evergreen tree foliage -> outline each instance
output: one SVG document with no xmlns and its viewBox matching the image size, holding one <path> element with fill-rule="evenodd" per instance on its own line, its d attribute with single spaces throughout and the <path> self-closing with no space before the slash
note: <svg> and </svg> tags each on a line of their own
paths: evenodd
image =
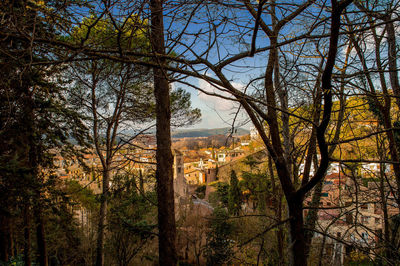
<svg viewBox="0 0 400 266">
<path fill-rule="evenodd" d="M 235 171 L 231 169 L 230 184 L 229 188 L 228 205 L 228 209 L 230 214 L 236 216 L 238 216 L 241 209 L 241 205 L 242 201 L 241 196 L 241 191 L 239 186 L 239 182 Z"/>
<path fill-rule="evenodd" d="M 147 244 L 156 237 L 153 231 L 157 226 L 157 222 L 154 218 L 156 215 L 156 207 L 153 202 L 156 202 L 156 195 L 154 191 L 150 190 L 145 192 L 139 191 L 136 185 L 134 176 L 128 175 L 119 175 L 114 178 L 115 184 L 111 191 L 108 221 L 109 235 L 106 245 L 110 259 L 119 265 L 131 265 L 133 260 L 145 249 Z"/>
<path fill-rule="evenodd" d="M 48 259 L 48 252 L 52 252 L 48 247 L 47 242 L 49 238 L 46 234 L 46 225 L 52 224 L 51 217 L 58 219 L 67 212 L 56 212 L 52 214 L 46 211 L 60 204 L 60 183 L 54 171 L 54 157 L 60 153 L 65 157 L 73 157 L 79 160 L 86 147 L 87 140 L 86 129 L 82 121 L 82 117 L 69 107 L 64 97 L 66 87 L 59 77 L 63 66 L 44 66 L 36 63 L 47 60 L 56 53 L 45 45 L 34 45 L 28 40 L 14 33 L 22 33 L 35 37 L 51 36 L 56 37 L 54 25 L 49 23 L 40 14 L 40 6 L 34 1 L 19 1 L 5 1 L 1 3 L 2 17 L 1 31 L 10 33 L 1 37 L 0 60 L 0 94 L 2 105 L 0 109 L 0 151 L 0 218 L 1 222 L 0 235 L 0 260 L 7 261 L 24 253 L 24 261 L 27 266 L 31 264 L 32 247 L 36 247 L 37 260 L 43 265 L 47 265 Z M 31 229 L 35 225 L 37 245 L 31 245 Z M 21 224 L 22 231 L 17 228 L 11 229 L 12 224 Z M 16 241 L 21 242 L 24 249 L 16 248 Z"/>
<path fill-rule="evenodd" d="M 221 206 L 225 208 L 229 207 L 228 206 L 229 200 L 229 184 L 228 184 L 224 182 L 217 182 L 212 185 L 216 188 L 216 191 L 210 195 L 210 197 L 209 201 L 215 205 L 217 206 Z"/>
<path fill-rule="evenodd" d="M 230 236 L 233 231 L 233 225 L 227 220 L 229 217 L 228 213 L 222 208 L 216 208 L 213 213 L 210 222 L 210 231 L 207 235 L 207 243 L 205 251 L 206 256 L 207 260 L 207 265 L 222 265 L 228 263 L 231 259 L 233 255 L 233 242 L 230 238 Z"/>
</svg>

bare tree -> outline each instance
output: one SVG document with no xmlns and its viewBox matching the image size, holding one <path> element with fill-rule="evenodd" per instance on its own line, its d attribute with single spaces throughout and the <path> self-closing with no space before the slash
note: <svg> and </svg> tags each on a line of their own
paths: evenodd
<svg viewBox="0 0 400 266">
<path fill-rule="evenodd" d="M 294 112 L 289 110 L 284 90 L 279 90 L 279 76 L 277 64 L 279 60 L 279 48 L 285 44 L 279 43 L 278 37 L 283 28 L 298 17 L 307 16 L 307 10 L 315 1 L 308 1 L 302 4 L 292 6 L 288 4 L 283 11 L 284 15 L 280 15 L 276 9 L 283 7 L 274 2 L 268 3 L 261 1 L 257 4 L 253 4 L 248 1 L 226 4 L 228 12 L 235 12 L 235 8 L 239 9 L 246 9 L 253 18 L 255 25 L 250 45 L 250 49 L 233 55 L 229 52 L 225 53 L 212 45 L 223 41 L 223 33 L 214 28 L 224 24 L 225 19 L 212 18 L 213 12 L 208 13 L 210 17 L 209 24 L 210 45 L 202 54 L 198 52 L 188 44 L 182 44 L 195 58 L 189 67 L 194 68 L 195 64 L 202 65 L 214 75 L 202 75 L 198 72 L 194 72 L 194 76 L 202 78 L 209 82 L 219 90 L 229 93 L 240 105 L 246 112 L 258 131 L 274 162 L 279 179 L 288 204 L 291 242 L 289 246 L 292 253 L 291 264 L 306 265 L 306 257 L 303 215 L 303 201 L 306 194 L 323 179 L 329 164 L 329 152 L 325 134 L 331 119 L 333 93 L 332 88 L 332 73 L 334 68 L 340 34 L 341 14 L 351 1 L 333 2 L 329 8 L 330 24 L 330 32 L 325 34 L 329 39 L 328 52 L 320 78 L 321 86 L 321 98 L 323 102 L 321 123 L 316 124 L 304 117 L 299 118 L 306 121 L 315 127 L 315 137 L 321 158 L 314 176 L 309 179 L 303 178 L 301 186 L 297 187 L 293 172 L 290 155 L 290 142 L 288 132 L 288 119 L 286 115 L 295 116 Z M 260 54 L 264 51 L 268 51 L 267 63 L 265 69 L 265 73 L 262 77 L 263 81 L 261 93 L 264 99 L 256 98 L 242 90 L 238 89 L 231 81 L 225 69 L 246 58 Z M 257 48 L 255 43 L 258 39 L 258 26 L 269 40 L 268 46 Z M 316 21 L 303 36 L 298 36 L 301 38 L 310 34 L 320 22 Z M 262 15 L 269 15 L 271 19 L 269 26 Z M 211 56 L 214 51 L 220 58 L 215 62 Z M 203 93 L 225 97 L 219 93 L 208 92 L 203 90 Z M 278 106 L 276 94 L 280 95 L 280 104 Z M 194 38 L 200 38 L 200 30 L 197 35 L 193 33 Z M 268 133 L 264 128 L 264 120 L 268 126 Z M 286 40 L 287 43 L 294 42 L 296 38 Z M 235 24 L 231 27 L 239 28 L 241 24 Z M 249 33 L 248 28 L 242 27 Z M 280 118 L 279 112 L 284 113 Z M 232 99 L 228 95 L 224 98 Z M 281 141 L 282 133 L 284 142 Z"/>
</svg>

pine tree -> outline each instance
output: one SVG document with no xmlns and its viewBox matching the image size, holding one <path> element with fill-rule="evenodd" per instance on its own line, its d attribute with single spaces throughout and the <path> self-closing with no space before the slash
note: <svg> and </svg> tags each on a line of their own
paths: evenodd
<svg viewBox="0 0 400 266">
<path fill-rule="evenodd" d="M 228 202 L 228 206 L 229 212 L 231 215 L 238 216 L 241 209 L 241 191 L 240 191 L 238 179 L 235 171 L 231 170 L 230 184 L 229 191 Z"/>
<path fill-rule="evenodd" d="M 31 265 L 31 226 L 35 225 L 38 261 L 42 265 L 48 265 L 45 224 L 46 220 L 45 210 L 49 208 L 51 196 L 57 192 L 53 189 L 55 184 L 52 172 L 54 156 L 56 152 L 72 155 L 79 155 L 71 142 L 72 138 L 83 147 L 84 143 L 85 128 L 80 118 L 73 110 L 69 109 L 64 97 L 64 87 L 58 77 L 61 70 L 61 66 L 44 66 L 37 63 L 47 60 L 56 53 L 44 45 L 39 45 L 26 38 L 26 36 L 38 37 L 46 35 L 56 38 L 54 27 L 39 14 L 38 7 L 34 1 L 21 1 L 5 1 L 0 4 L 3 18 L 0 29 L 1 33 L 8 32 L 5 36 L 1 35 L 0 48 L 0 94 L 2 105 L 0 109 L 0 166 L 0 222 L 5 225 L 0 228 L 0 259 L 6 261 L 23 250 L 13 247 L 13 239 L 17 239 L 9 225 L 18 222 L 24 225 L 24 234 L 23 249 L 25 265 Z"/>
<path fill-rule="evenodd" d="M 214 210 L 209 224 L 211 229 L 207 235 L 207 243 L 205 249 L 205 253 L 207 260 L 207 265 L 223 265 L 228 263 L 232 259 L 233 253 L 233 249 L 232 240 L 229 239 L 234 229 L 232 224 L 227 220 L 229 216 L 225 209 L 219 207 Z"/>
</svg>

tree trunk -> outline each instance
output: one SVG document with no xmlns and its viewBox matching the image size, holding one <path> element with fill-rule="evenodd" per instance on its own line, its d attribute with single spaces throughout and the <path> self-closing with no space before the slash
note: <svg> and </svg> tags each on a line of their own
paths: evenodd
<svg viewBox="0 0 400 266">
<path fill-rule="evenodd" d="M 156 156 L 157 164 L 156 175 L 157 185 L 158 207 L 159 248 L 159 265 L 177 265 L 176 240 L 175 214 L 174 207 L 173 174 L 172 168 L 173 162 L 173 157 L 171 149 L 171 140 L 170 123 L 171 117 L 170 104 L 169 85 L 165 71 L 162 67 L 167 63 L 164 58 L 157 57 L 160 68 L 154 68 L 154 93 L 156 100 L 156 129 L 157 147 Z M 163 2 L 160 0 L 153 0 L 150 2 L 151 8 L 151 42 L 155 53 L 161 56 L 165 54 L 163 26 Z"/>
<path fill-rule="evenodd" d="M 383 235 L 379 236 L 380 237 L 379 241 L 384 243 L 384 256 L 389 259 L 394 257 L 392 253 L 392 245 L 390 231 L 390 227 L 387 201 L 385 193 L 385 164 L 381 162 L 379 170 L 379 190 L 380 202 L 383 214 Z M 377 135 L 376 137 L 377 149 L 380 161 L 384 161 L 385 159 L 386 148 L 383 140 L 382 143 Z"/>
<path fill-rule="evenodd" d="M 33 95 L 29 89 L 29 84 L 23 84 L 22 86 L 24 94 L 23 99 L 24 97 L 24 114 L 23 121 L 25 124 L 24 133 L 27 141 L 26 154 L 27 167 L 29 170 L 29 182 L 39 186 L 38 177 L 38 156 L 39 152 L 38 144 L 36 140 L 34 135 L 36 131 L 35 125 L 34 120 L 35 122 L 34 110 L 35 104 L 33 99 Z M 29 193 L 32 192 L 28 186 L 26 193 L 27 193 L 26 198 L 27 204 L 26 202 L 24 213 L 24 223 L 25 227 L 24 231 L 25 239 L 25 248 L 24 252 L 25 258 L 25 265 L 31 265 L 30 250 L 31 252 L 30 218 L 30 205 L 31 205 Z M 28 82 L 29 78 L 25 77 L 24 82 Z M 31 200 L 34 202 L 34 199 Z"/>
<path fill-rule="evenodd" d="M 388 54 L 389 76 L 390 82 L 393 92 L 396 97 L 395 99 L 396 101 L 397 106 L 400 107 L 400 99 L 398 98 L 400 95 L 400 87 L 398 73 L 397 61 L 396 40 L 396 33 L 394 23 L 394 22 L 390 20 L 392 19 L 389 15 L 387 18 L 386 31 L 387 29 Z"/>
<path fill-rule="evenodd" d="M 47 249 L 45 235 L 45 230 L 44 223 L 42 215 L 41 206 L 37 206 L 35 212 L 35 217 L 37 225 L 36 226 L 36 234 L 37 238 L 38 254 L 39 264 L 42 266 L 47 266 L 48 264 Z"/>
<path fill-rule="evenodd" d="M 5 215 L 7 215 L 5 212 L 0 214 L 0 260 L 6 263 L 9 259 L 10 241 L 9 243 L 10 238 L 9 233 L 10 235 L 10 227 L 9 218 Z"/>
<path fill-rule="evenodd" d="M 338 2 L 332 1 L 331 31 L 330 35 L 328 56 L 326 61 L 326 65 L 321 78 L 324 104 L 322 119 L 320 124 L 316 129 L 316 136 L 321 158 L 320 164 L 314 176 L 297 191 L 289 196 L 287 200 L 289 209 L 290 221 L 290 234 L 293 242 L 291 247 L 292 261 L 290 261 L 296 265 L 307 265 L 307 253 L 308 253 L 303 220 L 303 211 L 302 206 L 305 194 L 322 181 L 329 166 L 329 159 L 330 153 L 325 138 L 325 133 L 331 119 L 332 107 L 332 74 L 335 63 L 337 53 L 341 22 L 340 18 L 342 13 L 345 9 L 352 1 L 350 0 L 345 0 Z M 316 201 L 318 197 L 316 194 Z"/>
<path fill-rule="evenodd" d="M 308 212 L 306 219 L 305 227 L 307 230 L 305 233 L 305 243 L 306 241 L 305 249 L 306 255 L 308 258 L 310 254 L 309 254 L 312 242 L 314 231 L 316 224 L 317 219 L 318 221 L 318 214 L 321 196 L 322 188 L 323 188 L 323 184 L 322 180 L 315 186 L 310 206 L 311 208 Z"/>
<path fill-rule="evenodd" d="M 144 194 L 145 190 L 144 189 L 144 182 L 143 173 L 141 169 L 139 172 L 139 187 L 140 191 L 139 192 L 143 194 Z"/>
<path fill-rule="evenodd" d="M 30 252 L 31 248 L 31 244 L 30 225 L 29 204 L 27 202 L 24 207 L 23 215 L 24 221 L 24 265 L 26 266 L 30 266 L 31 264 Z"/>
<path fill-rule="evenodd" d="M 288 205 L 290 217 L 290 238 L 293 242 L 289 243 L 290 247 L 291 256 L 290 257 L 290 265 L 303 266 L 307 266 L 307 258 L 306 254 L 305 245 L 306 244 L 305 239 L 303 219 L 303 211 L 302 206 L 303 200 L 295 197 L 288 199 Z"/>
<path fill-rule="evenodd" d="M 273 170 L 272 159 L 270 154 L 268 154 L 268 168 L 271 181 L 272 191 L 273 195 L 273 204 L 274 208 L 275 216 L 279 222 L 282 218 L 282 197 L 281 192 L 275 183 L 275 178 Z M 280 227 L 282 226 L 278 227 L 275 235 L 277 240 L 277 248 L 279 265 L 284 265 L 285 263 L 284 252 L 284 233 L 282 227 Z"/>
<path fill-rule="evenodd" d="M 104 264 L 104 232 L 107 209 L 107 200 L 109 189 L 109 170 L 107 169 L 103 171 L 103 176 L 102 184 L 103 188 L 101 197 L 100 208 L 97 236 L 96 253 L 96 266 L 103 266 Z"/>
</svg>

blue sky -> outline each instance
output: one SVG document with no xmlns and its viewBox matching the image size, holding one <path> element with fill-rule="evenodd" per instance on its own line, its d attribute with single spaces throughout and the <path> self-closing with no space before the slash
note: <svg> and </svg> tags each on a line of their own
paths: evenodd
<svg viewBox="0 0 400 266">
<path fill-rule="evenodd" d="M 173 87 L 181 87 L 190 93 L 192 106 L 194 108 L 198 108 L 201 110 L 202 116 L 201 122 L 190 127 L 191 129 L 231 127 L 237 111 L 238 109 L 238 104 L 232 101 L 208 95 L 187 86 L 178 84 L 174 84 Z M 248 122 L 248 117 L 242 109 L 237 116 L 235 122 L 235 126 L 238 126 L 242 128 L 248 129 L 252 126 L 251 122 Z M 203 80 L 191 78 L 191 83 L 206 91 L 213 92 L 215 89 Z M 239 83 L 234 84 L 238 87 L 243 86 Z M 227 93 L 226 96 L 230 96 Z"/>
<path fill-rule="evenodd" d="M 238 53 L 249 51 L 253 32 L 254 20 L 250 14 L 244 9 L 215 8 L 215 6 L 206 5 L 194 10 L 190 23 L 186 26 L 186 18 L 196 5 L 175 5 L 172 1 L 171 8 L 165 10 L 164 26 L 167 32 L 166 37 L 167 51 L 173 51 L 188 60 L 196 60 L 198 55 L 208 60 L 211 64 L 215 64 Z M 235 125 L 248 129 L 252 126 L 248 121 L 247 116 L 243 110 L 236 116 L 238 105 L 227 100 L 207 95 L 188 86 L 181 84 L 174 84 L 173 87 L 181 87 L 191 94 L 192 107 L 201 109 L 202 121 L 190 128 L 215 128 L 231 126 L 235 117 Z M 268 52 L 262 52 L 252 57 L 236 61 L 223 68 L 223 72 L 226 77 L 237 90 L 242 88 L 265 71 L 265 66 Z M 214 88 L 204 81 L 194 78 L 189 78 L 185 81 L 203 90 L 213 92 Z M 262 30 L 258 30 L 256 48 L 268 46 L 269 42 Z M 211 70 L 207 71 L 207 67 L 201 63 L 196 65 L 191 65 L 192 71 L 209 75 L 213 75 Z M 116 2 L 113 11 L 123 19 L 125 15 L 125 8 L 119 8 L 125 4 Z M 301 31 L 302 29 L 288 25 L 283 31 Z M 252 82 L 247 92 L 262 84 L 256 82 Z M 271 20 L 268 16 L 264 16 L 265 21 Z M 305 0 L 297 1 L 292 2 L 304 3 Z M 222 92 L 225 97 L 230 95 Z M 183 29 L 185 33 L 181 36 Z M 144 16 L 148 15 L 145 11 Z"/>
</svg>

